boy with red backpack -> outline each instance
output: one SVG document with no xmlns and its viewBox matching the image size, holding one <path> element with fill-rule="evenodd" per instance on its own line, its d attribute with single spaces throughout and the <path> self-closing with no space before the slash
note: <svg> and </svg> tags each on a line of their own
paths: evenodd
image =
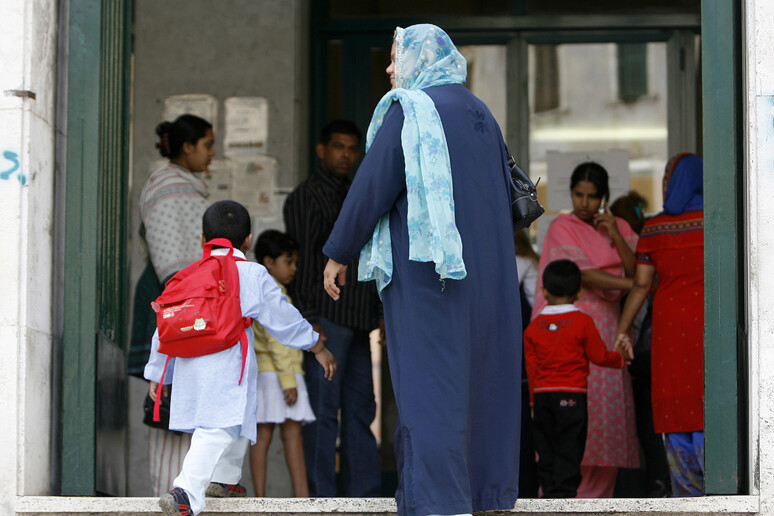
<svg viewBox="0 0 774 516">
<path fill-rule="evenodd" d="M 194 516 L 203 510 L 205 493 L 212 482 L 226 491 L 245 492 L 238 484 L 248 443 L 256 441 L 257 366 L 253 346 L 254 334 L 247 318 L 255 319 L 279 341 L 289 347 L 311 351 L 324 370 L 326 378 L 331 379 L 336 372 L 336 361 L 310 325 L 287 300 L 265 268 L 257 263 L 245 261 L 243 252 L 250 248 L 252 236 L 249 214 L 243 206 L 233 201 L 221 201 L 211 205 L 204 213 L 202 243 L 205 258 L 181 271 L 168 282 L 164 292 L 154 304 L 159 328 L 153 336 L 151 355 L 143 375 L 150 381 L 151 398 L 173 386 L 170 411 L 170 429 L 193 433 L 190 449 L 186 455 L 180 475 L 174 480 L 172 491 L 160 497 L 160 506 L 167 516 Z M 227 313 L 229 304 L 240 307 L 240 311 Z M 228 341 L 217 342 L 218 337 L 227 334 Z M 236 305 L 228 296 L 240 298 Z M 191 322 L 182 322 L 189 315 Z"/>
</svg>

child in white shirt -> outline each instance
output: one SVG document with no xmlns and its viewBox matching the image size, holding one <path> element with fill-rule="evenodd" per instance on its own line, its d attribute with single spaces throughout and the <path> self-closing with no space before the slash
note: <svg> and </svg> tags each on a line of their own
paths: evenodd
<svg viewBox="0 0 774 516">
<path fill-rule="evenodd" d="M 175 358 L 170 360 L 164 379 L 165 384 L 171 383 L 174 394 L 171 399 L 170 416 L 170 430 L 193 433 L 190 449 L 186 455 L 180 475 L 174 481 L 172 491 L 160 497 L 160 505 L 166 516 L 187 516 L 199 514 L 203 510 L 205 493 L 211 481 L 224 486 L 237 488 L 248 443 L 256 441 L 257 366 L 254 352 L 247 353 L 244 364 L 244 378 L 239 382 L 242 365 L 241 347 L 236 341 L 234 346 L 216 353 L 192 358 Z M 257 320 L 280 341 L 291 347 L 311 351 L 324 369 L 326 378 L 332 378 L 336 370 L 335 360 L 311 326 L 286 299 L 274 280 L 263 266 L 253 262 L 237 261 L 242 315 Z M 233 201 L 221 201 L 209 206 L 203 217 L 202 244 L 214 238 L 225 238 L 232 242 L 235 257 L 244 259 L 244 252 L 251 246 L 250 217 L 244 207 Z M 153 338 L 151 356 L 143 374 L 150 382 L 150 393 L 154 400 L 167 356 L 158 352 L 159 342 L 157 331 Z M 254 337 L 252 327 L 247 327 L 248 346 L 253 346 Z M 212 255 L 227 254 L 228 248 L 212 250 Z"/>
</svg>

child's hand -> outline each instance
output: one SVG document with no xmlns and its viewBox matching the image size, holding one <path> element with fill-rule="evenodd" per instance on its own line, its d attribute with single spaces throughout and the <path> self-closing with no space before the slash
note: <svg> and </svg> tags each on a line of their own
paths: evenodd
<svg viewBox="0 0 774 516">
<path fill-rule="evenodd" d="M 324 375 L 327 380 L 332 380 L 336 372 L 337 366 L 336 360 L 331 352 L 327 348 L 323 348 L 323 350 L 315 353 L 315 357 L 325 371 Z"/>
<path fill-rule="evenodd" d="M 156 382 L 150 381 L 149 388 L 149 394 L 151 399 L 155 402 L 156 398 L 156 394 L 158 387 L 158 383 Z M 162 388 L 162 395 L 166 397 L 169 395 L 169 385 L 164 385 Z"/>
<path fill-rule="evenodd" d="M 296 388 L 290 388 L 284 391 L 284 400 L 288 406 L 293 406 L 297 402 L 298 396 L 298 392 Z"/>
<path fill-rule="evenodd" d="M 337 366 L 336 361 L 332 353 L 326 348 L 324 344 L 327 339 L 322 334 L 318 341 L 309 351 L 315 354 L 316 359 L 324 369 L 324 375 L 329 381 L 333 378 L 336 372 Z"/>
<path fill-rule="evenodd" d="M 337 364 L 333 354 L 319 341 L 315 348 L 321 346 L 322 349 L 314 351 L 315 357 L 318 362 L 324 369 L 324 375 L 327 380 L 332 380 L 336 372 Z"/>
</svg>

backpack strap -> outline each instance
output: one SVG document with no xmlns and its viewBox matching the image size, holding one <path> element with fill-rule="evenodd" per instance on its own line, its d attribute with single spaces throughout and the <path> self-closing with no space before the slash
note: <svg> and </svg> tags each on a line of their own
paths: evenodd
<svg viewBox="0 0 774 516">
<path fill-rule="evenodd" d="M 226 256 L 233 259 L 235 261 L 246 261 L 242 258 L 233 256 L 234 249 L 230 240 L 223 238 L 215 238 L 205 243 L 203 247 L 203 259 L 210 257 L 213 246 L 218 246 L 230 249 Z M 243 331 L 240 340 L 242 360 L 239 382 L 237 383 L 240 385 L 243 378 L 246 362 L 246 358 L 248 350 L 248 341 L 246 331 Z M 243 322 L 245 329 L 251 325 L 252 319 L 248 317 L 243 317 Z"/>
<path fill-rule="evenodd" d="M 153 422 L 160 422 L 160 412 L 161 396 L 163 386 L 163 382 L 166 370 L 171 357 L 167 356 L 160 380 L 157 389 L 156 394 L 156 398 L 154 403 L 153 416 Z"/>
</svg>

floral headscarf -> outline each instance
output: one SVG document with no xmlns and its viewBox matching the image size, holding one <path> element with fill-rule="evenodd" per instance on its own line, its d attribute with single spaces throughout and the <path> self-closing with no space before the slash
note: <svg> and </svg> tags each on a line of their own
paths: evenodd
<svg viewBox="0 0 774 516">
<path fill-rule="evenodd" d="M 401 140 L 404 155 L 407 192 L 407 223 L 409 231 L 409 260 L 425 262 L 433 261 L 440 279 L 462 279 L 467 275 L 462 257 L 462 242 L 456 226 L 449 153 L 440 117 L 432 100 L 422 89 L 433 86 L 464 83 L 467 72 L 466 61 L 443 30 L 430 23 L 395 29 L 396 52 L 395 65 L 396 88 L 388 92 L 377 105 L 367 132 L 366 153 L 370 147 L 390 106 L 396 101 L 400 102 L 404 116 Z M 390 282 L 393 268 L 389 221 L 389 214 L 385 214 L 377 224 L 371 240 L 362 248 L 357 276 L 360 281 L 376 280 L 379 292 Z"/>
<path fill-rule="evenodd" d="M 687 211 L 703 210 L 703 160 L 695 154 L 683 153 L 672 158 L 666 165 L 663 182 L 664 213 L 671 215 L 679 215 Z"/>
</svg>

